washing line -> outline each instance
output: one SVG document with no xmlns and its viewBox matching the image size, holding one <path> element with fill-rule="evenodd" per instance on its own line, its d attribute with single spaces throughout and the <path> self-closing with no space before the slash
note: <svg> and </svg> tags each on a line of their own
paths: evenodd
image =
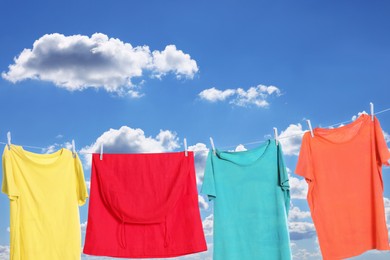
<svg viewBox="0 0 390 260">
<path fill-rule="evenodd" d="M 309 131 L 310 130 L 306 130 L 301 133 L 285 136 L 280 136 L 279 134 L 278 140 L 285 139 L 293 138 L 294 137 L 301 136 L 305 133 Z M 354 121 L 353 119 L 349 120 L 333 124 L 322 128 L 333 128 L 333 127 L 341 125 Z M 257 140 L 259 141 L 255 141 L 246 143 L 239 144 L 244 146 L 249 145 L 262 143 L 265 141 L 263 140 Z M 375 113 L 373 114 L 376 115 L 390 111 L 390 107 L 386 109 L 382 110 Z M 234 145 L 230 146 L 225 146 L 218 149 L 225 149 L 235 147 L 237 147 L 237 145 Z M 196 150 L 199 151 L 203 151 L 201 150 Z M 362 112 L 365 113 L 365 112 L 366 111 Z"/>
<path fill-rule="evenodd" d="M 306 130 L 301 133 L 285 136 L 280 136 L 279 135 L 278 140 L 291 138 L 295 137 L 300 136 L 309 131 L 310 130 Z M 354 121 L 353 119 L 349 120 L 323 127 L 321 128 L 332 128 L 335 126 L 341 125 Z M 20 146 L 28 148 L 45 150 L 49 148 L 46 147 L 42 147 L 25 145 L 18 145 Z M 249 145 L 256 144 L 264 142 L 264 140 L 260 140 L 256 141 L 239 144 L 244 146 Z M 373 114 L 376 115 L 390 111 L 390 107 L 386 109 L 382 110 L 375 113 Z M 237 145 L 230 145 L 232 146 L 227 146 L 219 148 L 220 149 L 225 149 L 235 147 L 237 147 Z M 77 153 L 84 154 L 94 154 L 91 152 L 87 152 L 77 151 Z M 209 151 L 209 149 L 199 149 L 201 150 L 196 150 L 197 152 L 204 151 Z M 4 142 L 0 142 L 0 144 L 2 144 L 6 145 L 8 144 Z"/>
</svg>

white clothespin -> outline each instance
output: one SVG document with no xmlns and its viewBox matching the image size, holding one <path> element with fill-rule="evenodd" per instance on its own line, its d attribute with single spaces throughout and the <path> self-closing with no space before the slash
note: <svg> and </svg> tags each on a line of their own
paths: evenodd
<svg viewBox="0 0 390 260">
<path fill-rule="evenodd" d="M 11 133 L 9 130 L 7 133 L 7 138 L 8 148 L 10 151 L 11 143 Z"/>
<path fill-rule="evenodd" d="M 274 136 L 276 144 L 277 146 L 278 144 L 278 131 L 276 127 L 273 127 L 274 132 Z"/>
<path fill-rule="evenodd" d="M 100 160 L 104 159 L 103 158 L 103 143 L 101 143 L 100 156 Z"/>
<path fill-rule="evenodd" d="M 214 143 L 212 137 L 210 137 L 210 141 L 212 148 L 214 156 L 215 154 L 216 156 L 216 152 Z"/>
<path fill-rule="evenodd" d="M 182 141 L 184 141 L 185 155 L 187 158 L 188 154 L 187 141 L 185 137 L 184 140 Z"/>
<path fill-rule="evenodd" d="M 310 120 L 306 120 L 311 134 L 311 137 L 314 137 L 314 135 L 312 127 Z"/>
<path fill-rule="evenodd" d="M 374 105 L 371 101 L 370 103 L 371 116 L 371 120 L 374 121 Z"/>
<path fill-rule="evenodd" d="M 72 152 L 73 158 L 76 158 L 76 153 L 75 142 L 73 138 L 72 141 Z"/>
</svg>

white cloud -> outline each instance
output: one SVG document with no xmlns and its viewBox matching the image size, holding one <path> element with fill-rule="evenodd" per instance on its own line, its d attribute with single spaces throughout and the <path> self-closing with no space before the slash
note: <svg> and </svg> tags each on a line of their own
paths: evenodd
<svg viewBox="0 0 390 260">
<path fill-rule="evenodd" d="M 383 198 L 384 200 L 385 213 L 388 230 L 389 236 L 390 238 L 390 199 L 385 197 Z"/>
<path fill-rule="evenodd" d="M 315 236 L 315 229 L 314 225 L 311 221 L 311 215 L 309 211 L 302 211 L 299 207 L 295 206 L 294 206 L 291 201 L 291 205 L 288 218 L 288 223 L 291 240 L 299 240 L 304 239 L 311 238 Z M 308 221 L 303 221 L 306 219 Z"/>
<path fill-rule="evenodd" d="M 204 233 L 206 237 L 209 236 L 213 236 L 213 214 L 211 214 L 205 218 L 202 223 L 203 225 Z"/>
<path fill-rule="evenodd" d="M 7 232 L 10 232 L 10 227 L 7 227 L 6 231 L 7 229 Z"/>
<path fill-rule="evenodd" d="M 321 257 L 321 253 L 318 247 L 316 251 L 310 251 L 305 248 L 299 248 L 296 244 L 292 242 L 291 244 L 291 248 L 293 257 L 293 259 L 306 260 L 313 260 L 322 259 Z"/>
<path fill-rule="evenodd" d="M 309 211 L 301 211 L 301 209 L 295 206 L 294 206 L 290 208 L 289 215 L 289 221 L 295 221 L 304 219 L 311 218 L 311 215 Z"/>
<path fill-rule="evenodd" d="M 299 152 L 304 131 L 302 129 L 302 125 L 298 123 L 299 124 L 290 124 L 285 130 L 281 132 L 279 136 L 281 144 L 282 144 L 284 154 L 287 155 L 299 155 Z"/>
<path fill-rule="evenodd" d="M 365 111 L 361 111 L 363 112 L 358 112 L 358 115 L 353 115 L 351 119 L 353 120 L 351 121 L 355 121 L 359 116 L 363 114 L 367 114 L 367 112 Z"/>
<path fill-rule="evenodd" d="M 196 144 L 188 147 L 188 150 L 194 152 L 194 156 L 196 175 L 196 180 L 198 185 L 202 184 L 203 179 L 206 161 L 208 154 L 209 150 L 208 150 L 206 145 L 202 143 L 198 143 Z"/>
<path fill-rule="evenodd" d="M 281 96 L 280 90 L 277 87 L 273 86 L 257 85 L 259 86 L 251 87 L 247 91 L 241 88 L 233 89 L 219 90 L 214 87 L 209 89 L 206 89 L 199 93 L 200 98 L 207 101 L 211 102 L 224 101 L 231 97 L 229 103 L 237 106 L 245 107 L 253 105 L 259 107 L 268 107 L 269 105 L 267 98 L 271 95 Z"/>
<path fill-rule="evenodd" d="M 198 196 L 198 200 L 199 208 L 202 210 L 207 210 L 209 208 L 209 204 L 208 204 L 203 196 L 199 195 Z"/>
<path fill-rule="evenodd" d="M 42 152 L 47 154 L 56 152 L 58 150 L 62 148 L 66 148 L 67 149 L 72 150 L 72 144 L 69 142 L 65 142 L 61 144 L 59 143 L 55 143 L 47 147 L 42 149 Z"/>
<path fill-rule="evenodd" d="M 270 105 L 267 101 L 268 96 L 269 96 L 275 93 L 278 96 L 280 96 L 280 91 L 277 87 L 273 86 L 269 86 L 269 87 L 263 85 L 259 85 L 256 87 L 250 87 L 246 92 L 244 89 L 240 88 L 239 87 L 236 91 L 237 97 L 230 102 L 231 103 L 236 105 L 239 106 L 245 107 L 250 105 L 254 105 L 258 107 L 267 107 Z"/>
<path fill-rule="evenodd" d="M 91 181 L 88 180 L 86 181 L 85 182 L 88 190 L 90 190 Z"/>
<path fill-rule="evenodd" d="M 279 89 L 277 87 L 273 86 L 268 86 L 268 87 L 264 85 L 260 85 L 258 86 L 262 92 L 266 92 L 270 95 L 274 93 L 276 93 L 278 96 L 282 94 L 281 93 Z"/>
<path fill-rule="evenodd" d="M 84 155 L 84 164 L 88 169 L 91 165 L 91 153 L 99 153 L 100 151 L 101 144 L 103 144 L 103 151 L 106 153 L 144 153 L 161 152 L 172 151 L 179 147 L 178 139 L 175 133 L 168 130 L 160 130 L 156 137 L 146 136 L 143 130 L 139 128 L 135 129 L 123 125 L 120 129 L 111 129 L 105 132 L 99 137 L 96 140 L 93 144 L 83 147 L 79 153 Z"/>
<path fill-rule="evenodd" d="M 87 225 L 87 221 L 85 221 L 85 222 L 80 224 L 81 232 L 84 233 L 86 232 Z"/>
<path fill-rule="evenodd" d="M 300 179 L 289 175 L 290 193 L 292 199 L 307 199 L 308 185 L 305 179 Z"/>
<path fill-rule="evenodd" d="M 62 134 L 59 134 L 55 137 L 58 139 L 60 139 L 64 137 Z"/>
<path fill-rule="evenodd" d="M 10 247 L 7 245 L 8 246 L 0 245 L 0 260 L 8 260 L 10 256 Z"/>
<path fill-rule="evenodd" d="M 383 198 L 384 200 L 384 204 L 386 216 L 387 218 L 387 222 L 390 223 L 390 199 L 385 197 Z"/>
<path fill-rule="evenodd" d="M 247 150 L 244 145 L 240 144 L 235 148 L 236 153 L 237 152 L 242 151 L 247 151 Z"/>
<path fill-rule="evenodd" d="M 1 73 L 3 78 L 14 83 L 29 79 L 46 81 L 54 83 L 58 87 L 64 88 L 70 91 L 81 90 L 88 88 L 102 88 L 109 92 L 113 92 L 122 95 L 128 95 L 135 98 L 142 96 L 138 88 L 132 83 L 132 79 L 141 77 L 147 72 L 160 77 L 171 72 L 180 77 L 192 78 L 198 70 L 196 61 L 182 51 L 176 49 L 176 45 L 169 45 L 161 52 L 156 50 L 151 52 L 147 45 L 134 47 L 129 43 L 124 42 L 119 39 L 111 38 L 101 33 L 95 33 L 90 37 L 83 35 L 66 36 L 58 33 L 44 35 L 34 42 L 32 49 L 24 49 L 19 56 L 14 58 L 14 64 L 9 65 L 9 71 Z"/>
<path fill-rule="evenodd" d="M 390 143 L 390 134 L 386 132 L 383 130 L 383 133 L 385 140 L 386 143 Z"/>
<path fill-rule="evenodd" d="M 305 222 L 289 222 L 289 226 L 290 232 L 304 233 L 306 232 L 315 231 L 314 225 L 313 223 Z"/>
<path fill-rule="evenodd" d="M 161 52 L 157 50 L 152 52 L 153 60 L 153 65 L 152 65 L 155 76 L 160 77 L 170 72 L 174 72 L 177 77 L 180 78 L 184 76 L 192 79 L 198 71 L 198 67 L 196 61 L 192 59 L 189 54 L 185 54 L 182 50 L 177 50 L 175 45 L 169 45 Z"/>
<path fill-rule="evenodd" d="M 304 222 L 298 221 L 297 222 L 289 221 L 288 223 L 290 234 L 291 241 L 292 240 L 298 240 L 310 238 L 314 237 L 316 234 L 315 228 L 313 223 L 308 222 Z"/>
<path fill-rule="evenodd" d="M 229 97 L 235 94 L 235 90 L 231 89 L 221 90 L 219 90 L 214 87 L 213 88 L 207 89 L 204 90 L 199 93 L 200 98 L 211 102 L 223 101 L 227 99 Z"/>
</svg>

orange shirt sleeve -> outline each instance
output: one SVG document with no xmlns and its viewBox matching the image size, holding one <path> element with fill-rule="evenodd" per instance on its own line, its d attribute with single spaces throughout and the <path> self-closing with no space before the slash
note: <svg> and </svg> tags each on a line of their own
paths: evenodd
<svg viewBox="0 0 390 260">
<path fill-rule="evenodd" d="M 382 130 L 378 119 L 375 116 L 374 123 L 375 134 L 376 154 L 379 166 L 380 165 L 385 165 L 390 166 L 389 159 L 390 161 L 390 153 L 389 149 L 386 144 Z"/>
<path fill-rule="evenodd" d="M 311 137 L 309 132 L 306 132 L 303 137 L 302 140 L 300 151 L 296 168 L 295 173 L 305 178 L 307 182 L 315 181 L 314 180 L 313 167 L 312 163 L 312 159 L 310 145 L 310 139 Z"/>
</svg>

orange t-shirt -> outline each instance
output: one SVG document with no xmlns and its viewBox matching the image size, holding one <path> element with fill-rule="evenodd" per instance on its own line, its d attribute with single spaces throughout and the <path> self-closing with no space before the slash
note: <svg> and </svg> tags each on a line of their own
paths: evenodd
<svg viewBox="0 0 390 260">
<path fill-rule="evenodd" d="M 339 128 L 331 129 L 315 128 L 313 138 L 308 131 L 303 137 L 298 163 L 295 172 L 305 178 L 309 185 L 307 198 L 314 224 L 316 228 L 323 259 L 340 259 L 358 255 L 370 249 L 390 250 L 385 217 L 383 197 L 382 164 L 389 165 L 390 153 L 388 149 L 378 120 L 371 121 L 371 116 L 364 114 L 353 122 Z"/>
</svg>

